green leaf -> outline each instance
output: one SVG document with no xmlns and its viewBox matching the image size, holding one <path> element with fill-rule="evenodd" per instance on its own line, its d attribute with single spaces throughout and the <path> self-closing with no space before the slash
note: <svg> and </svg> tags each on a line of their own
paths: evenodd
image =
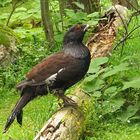
<svg viewBox="0 0 140 140">
<path fill-rule="evenodd" d="M 113 97 L 118 93 L 117 88 L 116 86 L 112 86 L 108 88 L 107 88 L 104 93 L 105 96 L 112 98 Z"/>
<path fill-rule="evenodd" d="M 134 105 L 130 105 L 125 112 L 124 112 L 117 118 L 120 120 L 124 122 L 125 122 L 130 118 L 136 114 L 138 110 L 139 112 L 140 109 L 140 101 L 138 102 Z M 133 119 L 134 119 L 134 118 L 133 117 Z"/>
<path fill-rule="evenodd" d="M 131 87 L 134 88 L 140 88 L 140 78 L 133 80 L 129 82 L 125 82 L 123 83 L 124 85 L 122 89 L 123 90 L 124 90 Z"/>
<path fill-rule="evenodd" d="M 89 18 L 95 18 L 99 17 L 99 12 L 96 12 L 92 13 L 86 16 Z"/>
<path fill-rule="evenodd" d="M 128 63 L 123 63 L 117 66 L 114 66 L 113 69 L 107 72 L 103 75 L 103 78 L 107 78 L 108 77 L 116 74 L 122 71 L 124 71 L 129 70 Z"/>
<path fill-rule="evenodd" d="M 109 100 L 104 101 L 102 105 L 103 109 L 102 107 L 103 112 L 103 116 L 104 115 L 108 113 L 112 113 L 119 109 L 120 109 L 121 106 L 125 103 L 125 99 L 121 98 L 123 97 L 119 97 L 117 98 L 116 98 Z"/>
<path fill-rule="evenodd" d="M 67 17 L 73 17 L 75 14 L 74 10 L 70 9 L 65 9 L 65 10 Z"/>
<path fill-rule="evenodd" d="M 99 66 L 108 62 L 108 58 L 106 57 L 102 57 L 98 58 L 95 58 L 95 59 L 91 61 L 88 73 L 97 73 L 99 71 L 100 67 Z"/>
<path fill-rule="evenodd" d="M 109 94 L 114 92 L 118 89 L 117 88 L 116 86 L 112 86 L 108 88 L 107 88 L 104 93 L 105 94 Z"/>
<path fill-rule="evenodd" d="M 94 74 L 93 76 L 93 74 L 89 76 L 84 79 L 84 82 L 88 82 L 92 81 L 99 76 L 97 75 L 99 74 Z"/>
<path fill-rule="evenodd" d="M 104 81 L 100 79 L 95 79 L 89 82 L 86 82 L 83 86 L 83 90 L 86 92 L 90 92 L 88 93 L 94 92 L 101 89 L 103 87 Z"/>
<path fill-rule="evenodd" d="M 140 116 L 138 115 L 136 115 L 134 116 L 128 119 L 131 120 L 140 120 Z"/>
<path fill-rule="evenodd" d="M 0 6 L 4 6 L 3 7 L 10 3 L 12 1 L 10 0 L 0 0 Z"/>
<path fill-rule="evenodd" d="M 77 2 L 73 2 L 73 4 L 74 4 L 79 8 L 83 10 L 84 10 L 84 5 L 81 3 Z"/>
<path fill-rule="evenodd" d="M 94 88 L 93 87 L 93 83 L 91 82 L 86 82 L 83 86 L 83 90 L 86 92 L 90 93 L 93 92 Z"/>
<path fill-rule="evenodd" d="M 97 98 L 101 97 L 102 93 L 99 91 L 95 91 L 93 94 L 93 96 Z"/>
<path fill-rule="evenodd" d="M 88 20 L 87 23 L 88 25 L 93 26 L 97 25 L 98 23 L 98 21 L 96 20 Z"/>
<path fill-rule="evenodd" d="M 15 11 L 18 12 L 26 12 L 27 10 L 27 9 L 23 7 L 19 7 L 18 9 L 17 7 Z"/>
<path fill-rule="evenodd" d="M 100 70 L 100 67 L 95 67 L 95 68 L 91 66 L 90 65 L 88 72 L 89 73 L 93 73 L 91 74 L 96 73 Z"/>
<path fill-rule="evenodd" d="M 101 65 L 107 63 L 109 59 L 106 57 L 99 57 L 101 58 L 96 58 L 92 61 L 92 65 L 94 65 L 94 67 L 100 66 Z"/>
</svg>

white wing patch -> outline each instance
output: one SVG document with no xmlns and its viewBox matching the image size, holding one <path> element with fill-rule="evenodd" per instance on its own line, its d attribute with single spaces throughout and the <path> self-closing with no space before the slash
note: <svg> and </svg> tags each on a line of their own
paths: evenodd
<svg viewBox="0 0 140 140">
<path fill-rule="evenodd" d="M 56 80 L 57 76 L 61 71 L 65 69 L 66 68 L 63 68 L 61 69 L 56 73 L 52 75 L 45 80 L 45 83 L 50 86 L 53 85 L 53 84 Z"/>
</svg>

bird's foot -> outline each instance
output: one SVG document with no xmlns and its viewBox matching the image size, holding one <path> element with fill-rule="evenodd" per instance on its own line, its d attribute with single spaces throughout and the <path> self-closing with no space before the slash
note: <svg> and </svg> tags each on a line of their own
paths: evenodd
<svg viewBox="0 0 140 140">
<path fill-rule="evenodd" d="M 66 106 L 77 106 L 77 103 L 75 101 L 70 98 L 66 96 L 65 95 L 62 99 L 64 104 L 64 108 Z"/>
<path fill-rule="evenodd" d="M 54 91 L 53 89 L 54 95 L 55 95 L 59 98 L 57 99 L 62 99 L 63 101 L 63 106 L 60 102 L 59 105 L 60 107 L 71 106 L 77 106 L 77 103 L 73 100 L 65 95 L 64 94 L 64 90 L 62 89 L 55 89 Z"/>
</svg>

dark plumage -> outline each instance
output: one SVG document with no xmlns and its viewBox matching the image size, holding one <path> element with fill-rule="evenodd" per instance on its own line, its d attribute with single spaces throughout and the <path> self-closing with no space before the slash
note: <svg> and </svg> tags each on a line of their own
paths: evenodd
<svg viewBox="0 0 140 140">
<path fill-rule="evenodd" d="M 74 103 L 74 101 L 64 95 L 65 90 L 67 89 L 76 83 L 83 78 L 87 71 L 89 67 L 90 61 L 90 53 L 88 49 L 82 42 L 84 35 L 88 26 L 84 25 L 77 24 L 69 29 L 66 33 L 64 37 L 64 39 L 63 46 L 64 46 L 63 50 L 50 56 L 42 61 L 42 62 L 38 64 L 26 75 L 26 79 L 18 84 L 17 88 L 21 93 L 21 97 L 14 108 L 5 126 L 4 132 L 6 132 L 16 117 L 19 124 L 22 125 L 22 114 L 23 114 L 22 110 L 25 105 L 30 101 L 36 97 L 39 96 L 43 95 L 47 95 L 48 91 L 53 92 L 58 96 L 64 101 L 64 105 L 69 105 Z"/>
</svg>

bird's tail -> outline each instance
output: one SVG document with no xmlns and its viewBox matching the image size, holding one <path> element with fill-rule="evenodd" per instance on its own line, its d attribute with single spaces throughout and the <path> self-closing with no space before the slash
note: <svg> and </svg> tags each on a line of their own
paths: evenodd
<svg viewBox="0 0 140 140">
<path fill-rule="evenodd" d="M 11 114 L 7 120 L 3 133 L 5 133 L 13 122 L 16 116 L 17 119 L 17 121 L 21 126 L 22 124 L 22 114 L 23 114 L 22 110 L 25 105 L 34 98 L 33 94 L 31 93 L 24 93 L 21 97 L 19 101 L 18 101 Z"/>
</svg>

